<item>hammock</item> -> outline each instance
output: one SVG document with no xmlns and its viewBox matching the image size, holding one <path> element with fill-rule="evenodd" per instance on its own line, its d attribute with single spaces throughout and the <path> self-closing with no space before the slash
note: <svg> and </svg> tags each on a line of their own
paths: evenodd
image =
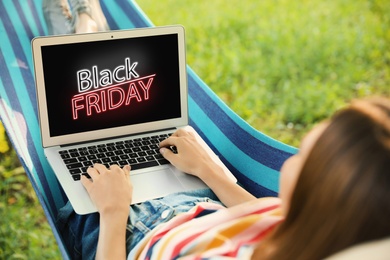
<svg viewBox="0 0 390 260">
<path fill-rule="evenodd" d="M 5 0 L 0 2 L 0 117 L 13 146 L 42 206 L 64 258 L 68 258 L 67 251 L 63 244 L 54 222 L 58 211 L 66 202 L 67 198 L 58 183 L 44 155 L 41 143 L 38 121 L 31 48 L 30 43 L 33 37 L 47 34 L 47 29 L 42 13 L 41 0 Z M 236 177 L 242 186 L 257 197 L 270 196 L 276 196 L 278 191 L 279 170 L 284 161 L 290 156 L 296 152 L 295 148 L 284 144 L 261 133 L 250 126 L 233 111 L 188 67 L 189 107 L 190 123 L 211 147 Z M 135 2 L 127 0 L 100 0 L 101 4 L 111 30 L 154 26 Z"/>
</svg>

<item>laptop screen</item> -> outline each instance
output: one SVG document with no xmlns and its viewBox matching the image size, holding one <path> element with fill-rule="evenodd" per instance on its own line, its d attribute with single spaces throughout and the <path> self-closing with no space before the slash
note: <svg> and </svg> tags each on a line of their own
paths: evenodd
<svg viewBox="0 0 390 260">
<path fill-rule="evenodd" d="M 177 118 L 181 118 L 180 82 L 179 69 L 178 34 L 159 35 L 129 38 L 125 38 L 86 42 L 41 46 L 43 74 L 46 96 L 48 123 L 50 135 L 52 137 L 92 131 Z"/>
</svg>

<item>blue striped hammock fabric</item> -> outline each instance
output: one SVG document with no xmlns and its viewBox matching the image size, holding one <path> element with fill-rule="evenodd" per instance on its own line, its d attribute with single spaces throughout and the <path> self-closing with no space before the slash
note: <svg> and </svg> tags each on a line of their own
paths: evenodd
<svg viewBox="0 0 390 260">
<path fill-rule="evenodd" d="M 0 117 L 15 150 L 30 180 L 40 202 L 58 243 L 61 252 L 66 259 L 67 252 L 63 245 L 61 238 L 54 223 L 58 210 L 66 203 L 67 199 L 57 181 L 43 153 L 39 128 L 31 48 L 30 42 L 35 36 L 47 35 L 47 28 L 43 17 L 41 0 L 2 0 L 0 6 Z M 190 124 L 195 128 L 236 177 L 241 185 L 257 197 L 270 196 L 276 196 L 278 191 L 279 170 L 286 159 L 296 152 L 295 148 L 282 143 L 254 129 L 243 120 L 222 101 L 195 73 L 192 69 L 188 67 L 189 104 Z M 101 0 L 101 5 L 111 29 L 127 29 L 154 26 L 134 1 L 126 0 Z"/>
</svg>

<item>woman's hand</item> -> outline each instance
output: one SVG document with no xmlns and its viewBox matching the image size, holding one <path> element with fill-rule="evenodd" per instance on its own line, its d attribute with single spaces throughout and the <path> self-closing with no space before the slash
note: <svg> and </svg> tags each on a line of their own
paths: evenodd
<svg viewBox="0 0 390 260">
<path fill-rule="evenodd" d="M 217 171 L 220 168 L 212 159 L 204 148 L 198 143 L 194 134 L 183 129 L 179 129 L 173 134 L 168 138 L 160 143 L 160 153 L 173 165 L 180 170 L 187 173 L 198 177 L 203 179 L 205 171 L 210 172 L 210 169 L 215 168 Z M 177 153 L 172 152 L 168 147 L 172 147 L 170 146 L 174 146 L 177 151 Z"/>
<path fill-rule="evenodd" d="M 128 215 L 130 203 L 131 205 L 133 187 L 130 178 L 130 166 L 126 166 L 122 169 L 116 165 L 112 165 L 108 170 L 103 164 L 95 164 L 94 167 L 90 167 L 87 171 L 91 178 L 91 180 L 82 175 L 81 181 L 90 196 L 90 197 L 95 204 L 100 214 L 115 212 L 115 213 L 122 212 Z"/>
<path fill-rule="evenodd" d="M 215 162 L 208 153 L 197 140 L 194 134 L 183 129 L 179 129 L 170 137 L 160 143 L 160 152 L 170 163 L 180 170 L 198 177 L 210 187 L 224 205 L 228 207 L 242 203 L 256 198 L 226 176 L 222 167 Z M 177 151 L 177 155 L 169 149 L 170 146 L 175 146 Z"/>
<path fill-rule="evenodd" d="M 96 259 L 126 259 L 126 227 L 132 196 L 132 192 L 133 188 L 130 179 L 130 166 L 126 166 L 122 169 L 116 165 L 112 165 L 108 170 L 104 165 L 96 164 L 87 170 L 92 180 L 82 176 L 81 180 L 88 193 L 98 209 L 100 216 L 100 225 L 99 236 L 96 254 Z"/>
</svg>

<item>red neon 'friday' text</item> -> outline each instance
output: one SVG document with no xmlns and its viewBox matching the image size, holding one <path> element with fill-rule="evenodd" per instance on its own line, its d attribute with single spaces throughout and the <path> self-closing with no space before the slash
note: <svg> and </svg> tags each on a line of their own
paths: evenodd
<svg viewBox="0 0 390 260">
<path fill-rule="evenodd" d="M 116 85 L 108 87 L 102 89 L 76 95 L 72 99 L 72 109 L 73 119 L 76 120 L 78 119 L 78 115 L 80 111 L 85 109 L 87 116 L 92 116 L 93 110 L 97 113 L 101 113 L 108 110 L 113 110 L 125 105 L 125 106 L 130 105 L 130 103 L 133 98 L 138 102 L 149 99 L 149 91 L 154 78 L 155 74 L 148 76 Z M 143 99 L 138 89 L 139 87 L 143 93 Z M 114 101 L 114 94 L 118 97 L 116 101 Z M 143 80 L 147 79 L 146 86 Z M 128 86 L 127 90 L 125 91 L 124 87 Z"/>
</svg>

